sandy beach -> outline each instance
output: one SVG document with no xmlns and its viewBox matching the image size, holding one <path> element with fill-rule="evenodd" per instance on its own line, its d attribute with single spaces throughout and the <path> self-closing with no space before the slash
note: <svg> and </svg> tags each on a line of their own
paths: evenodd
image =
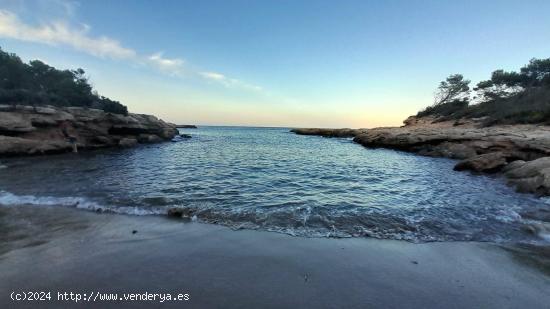
<svg viewBox="0 0 550 309">
<path fill-rule="evenodd" d="M 550 309 L 550 41 L 545 39 L 550 28 L 550 1 L 295 1 L 166 1 L 0 0 L 0 308 L 144 308 L 465 309 Z"/>
<path fill-rule="evenodd" d="M 0 213 L 2 231 L 0 241 L 0 306 L 4 308 L 71 307 L 75 306 L 105 308 L 131 307 L 246 308 L 477 308 L 545 308 L 550 302 L 548 269 L 508 249 L 490 243 L 456 242 L 415 244 L 401 241 L 358 238 L 348 239 L 305 238 L 267 232 L 244 230 L 234 231 L 225 227 L 154 216 L 144 217 L 95 213 L 68 208 L 17 206 L 1 208 Z M 84 301 L 58 300 L 57 292 L 87 293 L 156 293 L 189 294 L 189 301 Z M 51 301 L 11 301 L 10 294 L 15 291 L 52 291 Z"/>
</svg>

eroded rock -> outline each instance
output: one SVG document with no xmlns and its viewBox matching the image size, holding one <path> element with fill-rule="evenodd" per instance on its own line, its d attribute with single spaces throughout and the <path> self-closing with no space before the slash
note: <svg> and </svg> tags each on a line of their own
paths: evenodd
<svg viewBox="0 0 550 309">
<path fill-rule="evenodd" d="M 507 164 L 507 159 L 508 155 L 502 152 L 494 152 L 476 156 L 462 161 L 455 165 L 454 170 L 461 171 L 465 170 L 469 170 L 477 172 L 496 172 Z"/>
<path fill-rule="evenodd" d="M 60 123 L 67 122 L 70 129 L 70 135 L 75 137 L 79 148 L 96 148 L 116 146 L 130 147 L 136 145 L 138 141 L 142 143 L 154 143 L 170 140 L 179 133 L 174 125 L 167 123 L 151 115 L 133 114 L 123 115 L 107 113 L 101 110 L 78 107 L 63 108 L 47 106 L 43 107 L 0 105 L 0 155 L 27 155 L 68 151 L 72 149 L 66 138 L 61 132 Z"/>
<path fill-rule="evenodd" d="M 36 129 L 32 124 L 28 117 L 27 118 L 25 114 L 21 114 L 13 112 L 0 112 L 0 132 L 11 133 L 23 133 L 30 132 Z"/>
<path fill-rule="evenodd" d="M 510 168 L 506 173 L 506 177 L 513 179 L 526 178 L 535 176 L 539 175 L 545 169 L 550 168 L 550 157 L 544 157 L 532 161 L 526 162 L 520 165 L 519 163 L 516 168 Z"/>
<path fill-rule="evenodd" d="M 190 209 L 186 208 L 174 207 L 170 208 L 169 208 L 167 212 L 167 215 L 171 217 L 182 218 L 190 218 L 194 215 L 194 211 Z"/>
<path fill-rule="evenodd" d="M 294 133 L 301 135 L 311 135 L 327 137 L 354 137 L 364 131 L 361 129 L 351 129 L 347 128 L 343 129 L 337 129 L 315 128 L 297 128 L 290 131 Z"/>
<path fill-rule="evenodd" d="M 509 183 L 517 188 L 517 191 L 535 193 L 542 195 L 550 195 L 550 157 L 545 157 L 520 164 L 518 163 L 515 168 L 510 167 L 510 168 L 506 170 L 505 174 L 509 179 Z"/>
<path fill-rule="evenodd" d="M 508 164 L 504 167 L 503 166 L 502 172 L 505 173 L 511 170 L 518 168 L 522 166 L 527 162 L 523 160 L 515 160 Z"/>
<path fill-rule="evenodd" d="M 132 147 L 136 145 L 137 145 L 138 142 L 137 139 L 133 138 L 124 138 L 120 140 L 118 144 L 122 147 Z"/>
<path fill-rule="evenodd" d="M 140 134 L 138 137 L 138 142 L 141 143 L 158 143 L 163 141 L 163 139 L 157 135 L 151 134 Z"/>
<path fill-rule="evenodd" d="M 38 154 L 42 154 L 63 152 L 68 151 L 72 149 L 70 145 L 64 141 L 54 140 L 36 140 L 20 138 L 19 137 L 3 136 L 0 135 L 0 154 L 7 155 L 30 154 L 28 155 Z"/>
</svg>

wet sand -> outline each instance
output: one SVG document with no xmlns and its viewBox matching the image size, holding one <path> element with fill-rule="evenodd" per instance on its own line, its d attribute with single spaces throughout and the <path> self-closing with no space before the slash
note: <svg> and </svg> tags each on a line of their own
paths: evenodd
<svg viewBox="0 0 550 309">
<path fill-rule="evenodd" d="M 19 206 L 0 208 L 0 308 L 74 307 L 121 308 L 175 307 L 183 308 L 547 308 L 550 303 L 550 276 L 527 257 L 493 244 L 468 242 L 412 244 L 407 242 L 371 239 L 331 239 L 294 237 L 275 233 L 243 230 L 234 231 L 221 226 L 185 222 L 162 217 L 142 217 L 92 213 L 68 208 Z M 190 301 L 172 302 L 69 302 L 14 302 L 10 300 L 10 292 L 21 291 L 52 291 L 52 297 L 56 300 L 58 291 L 85 293 L 95 292 L 142 293 L 189 293 Z"/>
</svg>

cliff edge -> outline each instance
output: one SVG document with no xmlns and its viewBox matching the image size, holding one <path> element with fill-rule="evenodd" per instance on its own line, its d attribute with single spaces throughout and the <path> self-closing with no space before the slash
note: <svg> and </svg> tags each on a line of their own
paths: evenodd
<svg viewBox="0 0 550 309">
<path fill-rule="evenodd" d="M 109 147 L 130 147 L 142 143 L 154 143 L 170 140 L 178 134 L 176 126 L 150 115 L 128 113 L 128 115 L 116 114 L 97 109 L 78 107 L 68 107 L 9 105 L 0 105 L 0 156 L 29 155 L 67 152 L 72 150 L 72 146 L 63 133 L 62 124 L 71 136 L 75 138 L 79 149 L 91 149 Z"/>
</svg>

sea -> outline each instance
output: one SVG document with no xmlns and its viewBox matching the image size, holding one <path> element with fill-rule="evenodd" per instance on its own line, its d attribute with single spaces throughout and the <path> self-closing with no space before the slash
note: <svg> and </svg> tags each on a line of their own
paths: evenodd
<svg viewBox="0 0 550 309">
<path fill-rule="evenodd" d="M 90 211 L 105 212 L 123 215 L 166 215 L 171 208 L 181 210 L 188 221 L 224 225 L 234 229 L 254 229 L 284 233 L 301 237 L 367 237 L 404 240 L 415 242 L 446 241 L 549 242 L 548 224 L 533 218 L 532 213 L 547 212 L 550 208 L 550 199 L 517 193 L 499 175 L 479 175 L 453 171 L 456 160 L 426 157 L 404 152 L 385 149 L 367 149 L 346 138 L 329 138 L 295 135 L 286 128 L 201 126 L 197 129 L 182 129 L 181 133 L 191 134 L 191 138 L 177 138 L 170 142 L 144 145 L 128 149 L 108 149 L 66 154 L 0 159 L 0 207 L 16 207 L 20 205 L 72 207 Z"/>
</svg>

